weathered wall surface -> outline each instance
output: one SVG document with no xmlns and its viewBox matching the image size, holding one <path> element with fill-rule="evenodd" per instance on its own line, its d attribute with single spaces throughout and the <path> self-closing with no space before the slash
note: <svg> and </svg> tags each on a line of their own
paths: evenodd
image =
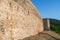
<svg viewBox="0 0 60 40">
<path fill-rule="evenodd" d="M 49 19 L 43 19 L 43 22 L 44 30 L 49 30 L 50 28 L 50 23 Z"/>
<path fill-rule="evenodd" d="M 24 0 L 0 0 L 0 40 L 16 40 L 23 39 L 23 38 L 37 34 L 39 33 L 37 32 L 42 32 L 43 30 L 43 24 L 42 19 L 39 15 L 35 8 L 34 8 L 30 2 L 31 1 L 25 1 L 24 3 Z"/>
</svg>

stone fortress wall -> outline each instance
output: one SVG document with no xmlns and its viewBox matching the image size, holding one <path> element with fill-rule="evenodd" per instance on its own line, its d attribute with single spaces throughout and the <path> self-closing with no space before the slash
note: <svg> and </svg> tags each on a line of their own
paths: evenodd
<svg viewBox="0 0 60 40">
<path fill-rule="evenodd" d="M 31 0 L 0 0 L 0 40 L 17 40 L 22 39 L 26 37 L 32 36 L 38 34 L 38 33 L 43 31 L 43 23 L 42 18 L 39 14 L 36 9 L 32 4 L 30 1 Z"/>
<path fill-rule="evenodd" d="M 50 20 L 46 18 L 44 18 L 43 20 L 43 24 L 44 28 L 43 26 L 44 30 L 50 30 Z"/>
</svg>

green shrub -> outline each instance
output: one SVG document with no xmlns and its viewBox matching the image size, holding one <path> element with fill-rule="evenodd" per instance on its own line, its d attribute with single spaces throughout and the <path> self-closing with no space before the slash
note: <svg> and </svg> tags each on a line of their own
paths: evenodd
<svg viewBox="0 0 60 40">
<path fill-rule="evenodd" d="M 58 26 L 58 24 L 51 23 L 50 27 L 51 25 L 50 29 L 53 31 L 55 31 L 55 32 L 60 34 L 60 26 Z"/>
</svg>

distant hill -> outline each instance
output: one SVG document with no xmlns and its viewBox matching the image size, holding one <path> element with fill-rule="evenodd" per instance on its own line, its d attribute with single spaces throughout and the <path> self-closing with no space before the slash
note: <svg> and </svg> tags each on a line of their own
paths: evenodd
<svg viewBox="0 0 60 40">
<path fill-rule="evenodd" d="M 56 24 L 60 24 L 60 20 L 54 19 L 50 19 L 50 22 Z"/>
</svg>

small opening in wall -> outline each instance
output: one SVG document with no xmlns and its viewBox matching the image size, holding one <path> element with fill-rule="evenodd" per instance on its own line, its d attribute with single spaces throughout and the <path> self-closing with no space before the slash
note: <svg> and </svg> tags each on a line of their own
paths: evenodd
<svg viewBox="0 0 60 40">
<path fill-rule="evenodd" d="M 28 14 L 29 16 L 29 12 L 28 10 Z"/>
<path fill-rule="evenodd" d="M 4 28 L 1 28 L 1 31 L 4 32 Z"/>
<path fill-rule="evenodd" d="M 8 17 L 7 18 L 8 20 Z"/>
<path fill-rule="evenodd" d="M 10 2 L 10 6 L 11 8 L 11 4 Z"/>
</svg>

